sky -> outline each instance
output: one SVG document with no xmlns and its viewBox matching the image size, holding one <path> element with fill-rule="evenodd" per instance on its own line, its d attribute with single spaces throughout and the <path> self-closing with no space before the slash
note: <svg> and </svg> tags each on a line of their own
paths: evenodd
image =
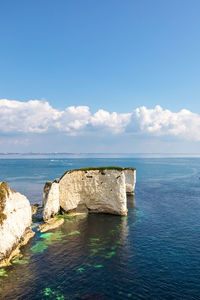
<svg viewBox="0 0 200 300">
<path fill-rule="evenodd" d="M 155 0 L 70 0 L 39 0 L 21 1 L 8 0 L 0 2 L 0 152 L 111 152 L 132 153 L 136 152 L 193 153 L 200 153 L 200 20 L 199 16 L 200 6 L 199 0 L 169 0 L 165 1 Z"/>
</svg>

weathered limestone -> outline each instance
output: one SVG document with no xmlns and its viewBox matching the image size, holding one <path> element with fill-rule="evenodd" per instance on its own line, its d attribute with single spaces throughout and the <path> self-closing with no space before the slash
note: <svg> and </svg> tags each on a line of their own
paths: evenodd
<svg viewBox="0 0 200 300">
<path fill-rule="evenodd" d="M 122 170 L 112 169 L 96 170 L 80 170 L 68 172 L 62 177 L 59 183 L 59 199 L 61 208 L 67 211 L 73 210 L 82 204 L 85 204 L 89 211 L 96 212 L 112 213 L 113 214 L 125 215 L 127 211 L 126 198 L 125 176 Z"/>
<path fill-rule="evenodd" d="M 39 203 L 38 205 L 36 204 L 37 205 L 33 205 L 31 206 L 32 214 L 33 215 L 35 215 L 37 212 L 39 207 Z"/>
<path fill-rule="evenodd" d="M 15 256 L 20 253 L 19 248 L 27 243 L 30 238 L 35 234 L 30 228 L 32 221 L 32 216 L 31 207 L 29 202 L 27 198 L 23 195 L 10 189 L 11 188 L 4 182 L 0 184 L 0 267 L 8 265 L 13 256 Z"/>
<path fill-rule="evenodd" d="M 50 230 L 54 229 L 60 226 L 64 223 L 64 219 L 63 218 L 59 218 L 53 217 L 55 218 L 52 218 L 48 220 L 44 223 L 39 226 L 40 233 L 41 231 L 42 233 L 47 231 Z"/>
<path fill-rule="evenodd" d="M 134 169 L 126 168 L 128 169 L 124 169 L 125 178 L 126 186 L 126 193 L 129 194 L 133 195 L 134 193 L 136 181 L 136 170 Z"/>
<path fill-rule="evenodd" d="M 43 213 L 43 217 L 44 221 L 46 221 L 53 217 L 58 213 L 60 209 L 59 196 L 59 183 L 55 181 L 53 182 L 46 182 L 44 189 L 43 196 L 43 204 L 44 208 Z"/>
<path fill-rule="evenodd" d="M 44 209 L 43 218 L 45 222 L 58 213 L 60 209 L 67 213 L 71 212 L 74 214 L 81 212 L 81 213 L 93 212 L 99 212 L 123 215 L 127 215 L 127 200 L 126 193 L 133 194 L 136 180 L 136 172 L 134 168 L 102 167 L 104 168 L 91 168 L 67 171 L 60 179 L 61 180 L 51 183 L 46 183 L 44 190 Z"/>
</svg>

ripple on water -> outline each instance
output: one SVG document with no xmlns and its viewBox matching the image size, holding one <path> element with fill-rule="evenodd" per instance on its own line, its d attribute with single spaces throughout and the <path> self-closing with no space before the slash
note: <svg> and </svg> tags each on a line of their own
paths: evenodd
<svg viewBox="0 0 200 300">
<path fill-rule="evenodd" d="M 32 300 L 39 299 L 81 300 L 86 299 L 114 299 L 118 300 L 137 299 L 199 299 L 200 258 L 199 251 L 200 220 L 199 215 L 200 203 L 199 198 L 200 182 L 193 176 L 191 171 L 193 167 L 200 171 L 200 160 L 189 159 L 185 160 L 176 159 L 168 160 L 119 160 L 118 164 L 138 166 L 138 179 L 136 187 L 136 208 L 129 202 L 129 212 L 127 217 L 122 217 L 102 215 L 90 215 L 81 219 L 76 217 L 64 217 L 65 222 L 60 229 L 42 234 L 36 231 L 35 237 L 22 249 L 23 258 L 15 259 L 13 264 L 7 268 L 0 269 L 0 298 L 9 300 L 24 299 Z M 67 163 L 72 163 L 74 168 L 97 164 L 113 165 L 113 160 L 98 160 L 71 160 L 51 163 L 41 160 L 12 161 L 10 170 L 8 161 L 0 162 L 1 176 L 7 179 L 7 173 L 14 184 L 12 188 L 23 187 L 19 182 L 19 168 L 14 166 L 19 166 L 26 183 L 27 196 L 35 201 L 35 196 L 41 197 L 42 184 L 31 174 L 38 174 L 46 180 L 57 177 L 65 171 Z M 35 171 L 31 169 L 34 164 Z"/>
</svg>

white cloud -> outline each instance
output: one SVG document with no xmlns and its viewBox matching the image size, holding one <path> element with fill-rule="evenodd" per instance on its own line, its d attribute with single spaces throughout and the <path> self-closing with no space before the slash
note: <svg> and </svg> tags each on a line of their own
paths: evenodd
<svg viewBox="0 0 200 300">
<path fill-rule="evenodd" d="M 66 107 L 65 111 L 62 111 L 60 116 L 59 116 L 54 124 L 56 128 L 57 128 L 61 131 L 64 131 L 71 135 L 73 135 L 81 131 L 88 123 L 91 115 L 89 109 L 89 107 L 85 106 L 79 106 L 77 107 L 71 106 L 67 108 Z"/>
<path fill-rule="evenodd" d="M 19 132 L 28 133 L 32 132 L 39 133 L 46 132 L 56 119 L 60 117 L 61 113 L 50 106 L 48 102 L 41 101 L 35 100 L 31 100 L 27 102 L 13 101 L 5 99 L 1 99 L 0 102 L 0 132 Z"/>
<path fill-rule="evenodd" d="M 88 106 L 68 107 L 64 110 L 58 110 L 52 107 L 47 101 L 31 100 L 27 102 L 23 102 L 12 100 L 2 99 L 0 102 L 0 133 L 40 133 L 52 131 L 64 132 L 69 135 L 92 134 L 104 134 L 109 132 L 111 134 L 124 134 L 129 135 L 133 134 L 138 135 L 163 136 L 166 135 L 180 137 L 193 140 L 200 141 L 200 115 L 183 109 L 177 113 L 172 112 L 159 106 L 149 109 L 143 106 L 135 109 L 134 111 L 124 114 L 113 112 L 111 113 L 101 109 L 92 114 Z"/>
<path fill-rule="evenodd" d="M 109 129 L 112 133 L 116 134 L 121 133 L 125 130 L 126 127 L 129 123 L 131 119 L 131 113 L 123 114 L 117 114 L 116 112 L 110 113 L 101 109 L 102 110 L 98 110 L 92 117 L 91 115 L 90 122 L 91 126 L 98 128 L 105 129 Z"/>
<path fill-rule="evenodd" d="M 143 106 L 136 109 L 133 113 L 131 122 L 129 126 L 129 131 L 134 131 L 134 128 L 138 128 L 135 130 L 141 134 L 146 134 L 151 135 L 162 136 L 167 135 L 178 136 L 189 139 L 200 141 L 200 115 L 195 113 L 190 112 L 189 110 L 183 109 L 179 113 L 174 113 L 169 110 L 164 110 L 161 106 L 157 106 L 153 109 L 148 109 Z"/>
</svg>

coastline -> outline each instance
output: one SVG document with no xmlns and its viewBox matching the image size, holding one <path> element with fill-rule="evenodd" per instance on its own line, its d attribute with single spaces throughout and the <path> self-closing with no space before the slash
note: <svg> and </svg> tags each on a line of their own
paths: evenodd
<svg viewBox="0 0 200 300">
<path fill-rule="evenodd" d="M 104 158 L 108 158 L 112 159 L 117 158 L 128 158 L 126 159 L 133 158 L 181 158 L 200 158 L 200 153 L 144 153 L 91 153 L 64 153 L 52 152 L 42 153 L 38 152 L 32 153 L 34 152 L 20 153 L 9 153 L 5 152 L 7 153 L 0 153 L 0 159 L 60 159 L 64 158 L 75 159 L 95 158 L 93 159 Z"/>
</svg>

